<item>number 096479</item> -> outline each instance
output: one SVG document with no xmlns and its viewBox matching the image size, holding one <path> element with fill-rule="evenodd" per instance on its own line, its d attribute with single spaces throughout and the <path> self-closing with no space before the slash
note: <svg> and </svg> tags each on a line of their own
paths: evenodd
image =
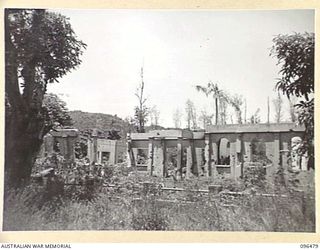
<svg viewBox="0 0 320 250">
<path fill-rule="evenodd" d="M 317 249 L 318 248 L 318 244 L 300 244 L 300 248 L 305 249 Z"/>
</svg>

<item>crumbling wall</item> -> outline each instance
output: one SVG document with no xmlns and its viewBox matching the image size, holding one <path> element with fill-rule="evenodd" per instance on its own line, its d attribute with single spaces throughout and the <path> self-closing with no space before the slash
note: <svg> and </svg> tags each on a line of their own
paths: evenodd
<svg viewBox="0 0 320 250">
<path fill-rule="evenodd" d="M 165 149 L 164 144 L 162 140 L 156 140 L 154 141 L 153 160 L 153 164 L 152 175 L 155 176 L 161 177 L 164 175 L 165 155 Z"/>
</svg>

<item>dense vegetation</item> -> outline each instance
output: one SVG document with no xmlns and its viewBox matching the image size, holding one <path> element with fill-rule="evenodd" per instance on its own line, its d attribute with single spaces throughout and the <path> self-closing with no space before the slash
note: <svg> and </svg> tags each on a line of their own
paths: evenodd
<svg viewBox="0 0 320 250">
<path fill-rule="evenodd" d="M 274 175 L 268 176 L 264 175 L 259 167 L 245 170 L 245 179 L 237 181 L 228 180 L 222 176 L 214 180 L 203 177 L 194 177 L 190 179 L 176 182 L 170 178 L 155 178 L 135 171 L 124 163 L 113 166 L 97 166 L 103 170 L 103 175 L 96 169 L 88 167 L 89 171 L 83 171 L 81 175 L 77 175 L 78 181 L 72 178 L 72 171 L 80 171 L 86 167 L 85 162 L 78 162 L 68 169 L 68 163 L 61 158 L 56 158 L 58 164 L 56 168 L 60 175 L 60 178 L 47 178 L 46 182 L 32 184 L 21 190 L 13 190 L 7 195 L 4 210 L 4 221 L 3 228 L 10 231 L 21 230 L 199 230 L 222 231 L 274 231 L 315 232 L 315 207 L 313 172 L 294 173 L 286 172 L 281 174 L 284 178 L 284 183 L 279 177 L 279 171 Z M 204 192 L 212 184 L 219 186 L 219 194 Z M 168 190 L 173 187 L 183 189 L 183 191 Z M 63 182 L 76 185 L 66 185 L 61 189 Z M 38 162 L 41 169 L 45 162 Z M 273 194 L 262 196 L 258 194 Z"/>
<path fill-rule="evenodd" d="M 287 95 L 288 99 L 295 97 L 301 98 L 300 99 L 299 103 L 295 104 L 298 114 L 298 122 L 305 126 L 305 133 L 300 151 L 301 154 L 307 153 L 309 157 L 308 166 L 310 168 L 314 168 L 314 59 L 315 37 L 314 33 L 306 33 L 308 32 L 302 34 L 298 33 L 287 35 L 279 35 L 272 40 L 274 44 L 271 50 L 271 55 L 276 57 L 281 68 L 279 73 L 280 77 L 277 82 L 276 85 L 277 90 Z"/>
</svg>

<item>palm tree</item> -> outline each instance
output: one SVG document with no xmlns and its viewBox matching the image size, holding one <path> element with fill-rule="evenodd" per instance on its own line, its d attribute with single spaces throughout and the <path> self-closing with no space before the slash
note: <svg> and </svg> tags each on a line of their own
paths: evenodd
<svg viewBox="0 0 320 250">
<path fill-rule="evenodd" d="M 196 85 L 197 92 L 198 91 L 204 93 L 207 97 L 212 94 L 213 97 L 215 102 L 215 115 L 216 113 L 215 119 L 215 123 L 217 126 L 218 122 L 218 103 L 220 98 L 224 98 L 225 96 L 223 91 L 219 89 L 218 84 L 214 83 L 210 82 L 208 82 L 207 86 Z"/>
</svg>

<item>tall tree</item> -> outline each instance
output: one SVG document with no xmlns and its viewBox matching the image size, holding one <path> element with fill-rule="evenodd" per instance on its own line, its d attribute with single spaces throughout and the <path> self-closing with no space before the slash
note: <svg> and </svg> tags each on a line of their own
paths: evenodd
<svg viewBox="0 0 320 250">
<path fill-rule="evenodd" d="M 175 129 L 176 128 L 181 128 L 181 123 L 182 113 L 180 109 L 178 108 L 174 111 L 173 116 L 173 120 Z"/>
<path fill-rule="evenodd" d="M 259 112 L 260 114 L 260 108 L 258 108 L 254 114 L 250 117 L 250 123 L 252 124 L 256 124 L 260 123 L 261 119 L 260 116 Z"/>
<path fill-rule="evenodd" d="M 42 9 L 5 9 L 5 89 L 6 95 L 5 146 L 5 182 L 6 186 L 19 185 L 30 178 L 31 169 L 42 143 L 45 132 L 47 111 L 43 106 L 43 101 L 48 83 L 58 82 L 58 79 L 77 67 L 81 63 L 80 56 L 86 46 L 82 41 L 78 40 L 68 20 L 65 16 L 47 11 Z"/>
<path fill-rule="evenodd" d="M 247 101 L 245 98 L 244 103 L 245 101 L 244 114 L 244 120 L 243 118 L 245 125 L 247 122 Z"/>
<path fill-rule="evenodd" d="M 206 109 L 202 109 L 200 113 L 201 113 L 199 117 L 199 121 L 202 121 L 203 125 L 202 124 L 203 128 L 204 128 L 209 125 L 212 125 L 212 121 L 213 115 L 209 115 Z"/>
<path fill-rule="evenodd" d="M 205 94 L 208 98 L 211 94 L 213 98 L 215 103 L 215 124 L 218 125 L 219 119 L 219 99 L 224 97 L 223 95 L 223 91 L 219 89 L 218 84 L 210 82 L 208 82 L 207 86 L 196 85 L 196 89 L 201 92 Z"/>
<path fill-rule="evenodd" d="M 150 112 L 149 113 L 151 126 L 155 126 L 155 127 L 159 126 L 160 112 L 155 104 L 150 110 Z"/>
<path fill-rule="evenodd" d="M 186 108 L 185 106 L 186 114 L 187 128 L 190 129 L 196 129 L 197 127 L 197 118 L 196 109 L 194 104 L 189 98 L 186 102 Z"/>
<path fill-rule="evenodd" d="M 144 75 L 143 66 L 141 69 L 141 82 L 138 88 L 137 89 L 135 94 L 138 99 L 139 103 L 139 105 L 135 107 L 135 111 L 134 120 L 136 125 L 136 129 L 138 133 L 144 133 L 145 131 L 145 124 L 147 121 L 148 116 L 149 114 L 149 110 L 146 105 L 147 98 L 145 98 L 144 93 L 144 86 L 145 88 L 144 79 Z"/>
<path fill-rule="evenodd" d="M 219 101 L 220 105 L 219 106 L 220 122 L 220 124 L 227 124 L 228 111 L 227 113 L 227 111 L 229 102 L 227 98 L 226 94 L 223 94 Z"/>
<path fill-rule="evenodd" d="M 231 96 L 228 98 L 229 102 L 233 107 L 235 110 L 235 111 L 237 118 L 237 122 L 238 124 L 242 124 L 242 113 L 243 97 L 240 95 L 236 94 L 232 96 Z"/>
<path fill-rule="evenodd" d="M 283 101 L 279 92 L 278 91 L 277 98 L 273 99 L 273 103 L 275 112 L 275 121 L 276 123 L 280 123 L 283 117 Z"/>
<path fill-rule="evenodd" d="M 72 126 L 73 123 L 71 118 L 68 112 L 68 110 L 64 101 L 60 99 L 57 95 L 52 93 L 49 93 L 44 95 L 43 104 L 42 106 L 45 112 L 44 134 L 47 134 L 50 130 L 54 129 L 68 126 Z"/>
<path fill-rule="evenodd" d="M 276 57 L 281 68 L 280 73 L 281 77 L 276 84 L 277 90 L 287 95 L 288 98 L 295 96 L 304 99 L 295 105 L 299 113 L 298 118 L 299 123 L 305 125 L 305 134 L 303 140 L 303 145 L 301 148 L 301 153 L 308 152 L 309 158 L 309 167 L 314 167 L 314 100 L 313 96 L 314 90 L 314 46 L 315 40 L 314 33 L 303 33 L 305 34 L 296 33 L 289 35 L 279 35 L 273 39 L 273 46 L 270 54 Z"/>
<path fill-rule="evenodd" d="M 270 121 L 270 108 L 269 95 L 267 98 L 267 122 L 269 125 Z"/>
</svg>

